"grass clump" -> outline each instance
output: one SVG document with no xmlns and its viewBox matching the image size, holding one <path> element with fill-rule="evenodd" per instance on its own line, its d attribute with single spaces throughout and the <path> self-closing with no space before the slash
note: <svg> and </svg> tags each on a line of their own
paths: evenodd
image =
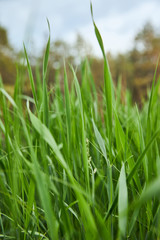
<svg viewBox="0 0 160 240">
<path fill-rule="evenodd" d="M 160 162 L 159 147 L 160 137 L 159 119 L 160 110 L 159 106 L 160 102 L 158 91 L 159 81 L 155 84 L 155 76 L 149 99 L 141 111 L 130 103 L 130 96 L 126 93 L 126 104 L 122 104 L 119 98 L 119 89 L 114 93 L 112 80 L 101 36 L 93 20 L 96 35 L 104 57 L 104 90 L 100 109 L 96 90 L 87 59 L 83 64 L 81 87 L 72 66 L 71 69 L 73 74 L 72 91 L 69 90 L 66 67 L 64 65 L 64 94 L 59 85 L 55 86 L 54 96 L 47 89 L 46 76 L 49 52 L 50 38 L 48 41 L 43 63 L 43 85 L 39 79 L 34 81 L 26 49 L 24 48 L 27 65 L 33 96 L 32 98 L 22 96 L 20 85 L 21 76 L 17 73 L 14 96 L 9 96 L 3 87 L 2 80 L 0 82 L 0 112 L 1 116 L 0 125 L 0 219 L 0 237 L 4 239 L 69 239 L 151 239 L 160 239 L 160 203 L 159 199 L 160 189 Z M 22 102 L 22 98 L 26 99 L 25 115 Z M 31 103 L 35 106 L 31 108 Z"/>
</svg>

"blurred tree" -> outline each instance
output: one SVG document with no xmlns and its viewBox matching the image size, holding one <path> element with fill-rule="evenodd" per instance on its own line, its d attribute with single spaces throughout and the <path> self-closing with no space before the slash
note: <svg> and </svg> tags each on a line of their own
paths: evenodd
<svg viewBox="0 0 160 240">
<path fill-rule="evenodd" d="M 70 63 L 72 63 L 73 59 L 73 57 L 71 53 L 71 46 L 66 42 L 62 40 L 56 40 L 55 42 L 51 43 L 50 52 L 50 64 L 52 61 L 52 64 L 53 68 L 58 69 L 61 67 L 63 67 L 64 63 L 64 58 L 65 60 L 69 60 Z"/>
<path fill-rule="evenodd" d="M 160 35 L 158 34 L 150 23 L 146 23 L 140 32 L 137 33 L 135 37 L 135 43 L 133 49 L 129 52 L 125 54 L 119 54 L 114 57 L 112 55 L 108 56 L 109 61 L 112 74 L 115 83 L 117 82 L 120 76 L 121 76 L 123 88 L 129 87 L 133 95 L 134 100 L 140 103 L 142 99 L 147 96 L 147 88 L 151 86 L 158 57 L 160 53 Z M 159 76 L 159 69 L 157 72 L 157 76 Z"/>
<path fill-rule="evenodd" d="M 150 22 L 146 23 L 141 31 L 137 33 L 137 34 L 135 38 L 135 42 L 137 46 L 139 43 L 139 47 L 143 49 L 152 49 L 153 45 L 152 46 L 152 42 L 155 37 L 155 32 L 154 28 Z M 140 48 L 139 50 L 141 50 Z"/>
<path fill-rule="evenodd" d="M 49 64 L 48 70 L 49 70 L 48 78 L 48 82 L 50 83 L 51 87 L 55 81 L 55 76 L 57 76 L 56 72 L 58 72 L 59 78 L 59 82 L 60 80 L 62 87 L 63 85 L 64 65 L 64 61 L 65 59 L 65 63 L 68 63 L 74 67 L 76 68 L 76 70 L 79 80 L 81 80 L 81 73 L 80 65 L 84 58 L 91 56 L 91 46 L 87 43 L 86 42 L 80 34 L 77 34 L 75 41 L 73 44 L 71 44 L 65 41 L 59 39 L 54 42 L 51 43 L 50 51 Z M 67 71 L 69 83 L 69 86 L 71 82 L 73 77 L 69 67 L 68 64 L 66 64 Z"/>
<path fill-rule="evenodd" d="M 142 97 L 146 97 L 147 88 L 151 85 L 158 56 L 160 52 L 160 35 L 155 30 L 151 24 L 147 23 L 135 37 L 135 43 L 133 49 L 125 54 L 119 54 L 114 57 L 111 53 L 107 53 L 107 57 L 109 62 L 112 75 L 114 81 L 116 84 L 121 76 L 122 82 L 122 89 L 125 90 L 128 86 L 133 94 L 135 100 L 140 102 Z M 58 70 L 61 83 L 63 85 L 63 73 L 64 62 L 69 63 L 75 67 L 79 78 L 81 81 L 81 71 L 80 64 L 87 56 L 91 65 L 91 69 L 95 83 L 98 88 L 102 88 L 103 84 L 103 59 L 97 57 L 92 54 L 92 48 L 84 39 L 80 34 L 77 34 L 76 40 L 72 45 L 66 41 L 60 40 L 51 43 L 49 60 L 48 73 L 49 85 L 54 85 L 56 73 Z M 16 77 L 16 69 L 15 64 L 17 55 L 11 47 L 9 43 L 6 30 L 2 27 L 0 27 L 0 73 L 2 76 L 4 83 L 13 85 Z M 31 62 L 34 76 L 36 79 L 35 66 L 37 61 L 38 60 L 32 57 Z M 69 82 L 71 82 L 73 77 L 68 65 L 66 63 Z M 42 73 L 42 55 L 39 59 L 40 63 L 40 72 Z M 159 75 L 159 70 L 156 74 Z"/>
<path fill-rule="evenodd" d="M 130 58 L 131 62 L 134 67 L 134 71 L 133 74 L 134 78 L 132 81 L 133 90 L 134 96 L 136 100 L 141 101 L 141 98 L 145 98 L 147 94 L 147 88 L 151 86 L 158 57 L 160 53 L 160 36 L 155 30 L 151 23 L 146 23 L 142 30 L 136 35 L 135 40 L 135 46 L 133 50 L 132 50 L 130 54 Z M 160 73 L 158 69 L 157 75 L 157 77 Z"/>
<path fill-rule="evenodd" d="M 93 55 L 92 53 L 92 49 L 91 45 L 87 42 L 85 40 L 82 35 L 78 33 L 76 37 L 75 43 L 74 43 L 73 47 L 75 59 L 75 63 L 78 64 L 80 64 L 86 57 L 89 58 Z"/>
<path fill-rule="evenodd" d="M 9 44 L 7 33 L 7 32 L 4 28 L 0 26 L 0 73 L 2 77 L 4 84 L 9 84 L 13 85 L 15 81 L 16 77 L 16 73 L 15 58 L 15 53 L 13 53 L 13 51 L 10 45 Z"/>
<path fill-rule="evenodd" d="M 6 28 L 5 30 L 1 25 L 0 28 L 0 45 L 3 46 L 9 46 L 7 34 Z"/>
</svg>

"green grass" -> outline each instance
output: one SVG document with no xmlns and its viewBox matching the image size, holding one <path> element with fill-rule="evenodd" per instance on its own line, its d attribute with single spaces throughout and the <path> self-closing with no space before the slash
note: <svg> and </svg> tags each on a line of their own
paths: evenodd
<svg viewBox="0 0 160 240">
<path fill-rule="evenodd" d="M 50 42 L 49 37 L 43 63 L 42 83 L 37 69 L 36 80 L 33 77 L 31 68 L 25 47 L 24 49 L 33 98 L 22 95 L 21 84 L 22 76 L 18 70 L 13 98 L 7 94 L 0 78 L 0 197 L 0 238 L 25 240 L 34 239 L 49 239 L 53 240 L 60 239 L 84 239 L 88 240 L 92 239 L 160 239 L 160 146 L 160 100 L 158 91 L 160 80 L 156 82 L 156 71 L 150 95 L 140 111 L 136 105 L 132 105 L 129 92 L 126 92 L 125 99 L 126 104 L 121 103 L 120 97 L 121 85 L 120 81 L 117 88 L 114 92 L 112 79 L 105 53 L 102 39 L 93 19 L 95 31 L 104 59 L 104 89 L 100 103 L 98 97 L 89 64 L 86 59 L 82 64 L 82 81 L 80 86 L 75 70 L 71 67 L 73 79 L 70 92 L 66 67 L 64 65 L 64 91 L 61 91 L 60 80 L 58 75 L 53 92 L 47 90 L 47 70 Z"/>
</svg>

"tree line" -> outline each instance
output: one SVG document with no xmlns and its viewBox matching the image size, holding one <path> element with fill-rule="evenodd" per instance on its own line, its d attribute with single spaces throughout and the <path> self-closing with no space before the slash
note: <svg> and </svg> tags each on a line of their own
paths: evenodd
<svg viewBox="0 0 160 240">
<path fill-rule="evenodd" d="M 124 54 L 118 54 L 114 57 L 112 53 L 106 52 L 109 63 L 113 79 L 116 85 L 120 79 L 121 81 L 123 90 L 130 89 L 134 101 L 141 103 L 143 99 L 147 97 L 147 89 L 151 86 L 160 50 L 160 33 L 155 30 L 151 23 L 146 23 L 140 32 L 135 35 L 133 48 Z M 87 57 L 97 88 L 101 90 L 103 83 L 103 59 L 95 56 L 90 45 L 84 40 L 82 36 L 78 34 L 75 43 L 72 45 L 62 40 L 58 40 L 52 43 L 50 49 L 49 67 L 48 76 L 48 84 L 51 88 L 56 80 L 57 73 L 61 82 L 63 82 L 63 76 L 64 58 L 66 63 L 70 63 L 72 65 L 76 68 L 79 79 L 81 79 L 82 63 Z M 19 61 L 24 57 L 22 53 L 23 52 L 17 53 L 9 43 L 6 29 L 0 26 L 0 74 L 2 77 L 4 85 L 10 89 L 11 89 L 15 82 L 17 74 L 17 67 L 23 73 L 24 91 L 29 94 L 30 89 L 27 72 L 25 66 L 25 61 Z M 34 77 L 38 72 L 42 73 L 42 62 L 43 54 L 40 56 L 35 58 L 35 56 L 30 56 Z M 67 65 L 68 75 L 70 73 L 68 64 Z M 157 71 L 157 81 L 159 74 L 159 68 Z M 69 78 L 72 79 L 71 74 Z"/>
</svg>

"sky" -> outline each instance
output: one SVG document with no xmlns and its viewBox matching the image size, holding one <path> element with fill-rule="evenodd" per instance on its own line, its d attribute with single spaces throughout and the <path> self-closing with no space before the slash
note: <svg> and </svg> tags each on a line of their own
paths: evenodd
<svg viewBox="0 0 160 240">
<path fill-rule="evenodd" d="M 0 0 L 0 25 L 6 27 L 11 45 L 18 50 L 22 49 L 24 43 L 37 54 L 46 43 L 48 35 L 48 27 L 46 19 L 48 18 L 51 28 L 51 40 L 61 39 L 70 43 L 75 41 L 77 33 L 81 34 L 84 38 L 92 47 L 95 54 L 100 56 L 101 52 L 94 33 L 90 10 L 90 0 Z M 154 25 L 156 29 L 160 32 L 160 0 L 92 0 L 94 17 L 97 26 L 98 26 L 104 42 L 105 50 L 114 53 L 112 54 L 123 53 L 131 49 L 132 47 L 135 34 L 142 29 L 145 23 L 149 21 Z"/>
</svg>

